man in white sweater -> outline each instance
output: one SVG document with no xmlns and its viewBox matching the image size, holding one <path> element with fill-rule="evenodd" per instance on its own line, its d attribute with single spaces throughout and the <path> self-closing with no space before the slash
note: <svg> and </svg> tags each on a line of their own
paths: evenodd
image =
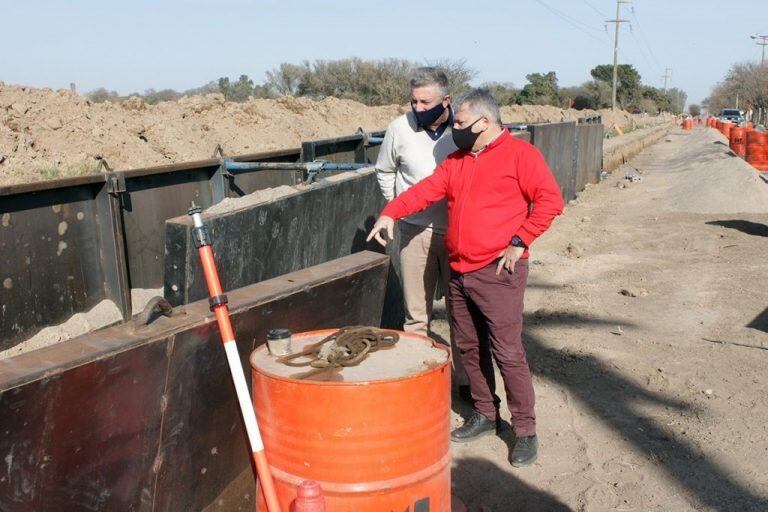
<svg viewBox="0 0 768 512">
<path fill-rule="evenodd" d="M 390 200 L 433 173 L 434 169 L 451 153 L 457 150 L 451 135 L 453 117 L 447 77 L 443 72 L 431 67 L 423 67 L 416 70 L 410 80 L 412 110 L 392 121 L 387 129 L 376 164 L 378 182 L 384 197 Z M 445 202 L 441 201 L 422 211 L 399 221 L 401 271 L 405 308 L 405 331 L 427 335 L 432 315 L 433 299 L 438 278 L 443 284 L 443 289 L 447 290 L 450 277 L 447 254 L 444 242 L 447 214 Z M 469 396 L 468 381 L 451 335 L 455 379 L 458 384 L 460 395 L 465 399 Z"/>
</svg>

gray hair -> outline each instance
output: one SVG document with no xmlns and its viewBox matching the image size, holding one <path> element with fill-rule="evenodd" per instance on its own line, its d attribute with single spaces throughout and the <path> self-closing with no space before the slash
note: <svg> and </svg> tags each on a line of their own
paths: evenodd
<svg viewBox="0 0 768 512">
<path fill-rule="evenodd" d="M 454 103 L 455 112 L 458 112 L 465 103 L 471 113 L 487 117 L 490 121 L 501 125 L 501 118 L 498 104 L 490 91 L 485 88 L 475 88 L 463 93 Z"/>
<path fill-rule="evenodd" d="M 409 81 L 411 90 L 415 88 L 431 86 L 437 87 L 439 94 L 443 97 L 449 94 L 448 89 L 448 78 L 444 72 L 434 67 L 420 67 L 415 69 Z"/>
</svg>

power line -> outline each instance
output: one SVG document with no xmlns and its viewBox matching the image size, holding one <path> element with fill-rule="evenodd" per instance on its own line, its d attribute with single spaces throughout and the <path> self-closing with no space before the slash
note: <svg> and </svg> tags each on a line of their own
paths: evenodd
<svg viewBox="0 0 768 512">
<path fill-rule="evenodd" d="M 639 39 L 635 36 L 632 23 L 630 26 L 630 33 L 633 39 L 637 44 L 641 54 L 643 58 L 650 68 L 656 68 L 656 65 L 651 62 L 646 53 Z"/>
<path fill-rule="evenodd" d="M 557 9 L 548 5 L 541 0 L 534 0 L 540 5 L 554 14 L 567 23 L 583 33 L 604 44 L 605 40 L 599 38 L 586 30 L 583 27 L 597 32 L 603 35 L 602 31 L 577 20 Z"/>
<path fill-rule="evenodd" d="M 640 38 L 643 40 L 648 51 L 652 58 L 656 62 L 658 70 L 661 68 L 661 64 L 656 57 L 648 40 L 645 35 L 638 18 L 636 12 L 634 4 L 631 8 L 631 14 L 634 19 Z"/>
<path fill-rule="evenodd" d="M 603 17 L 606 18 L 609 16 L 598 9 L 591 3 L 587 0 L 583 0 L 584 3 L 588 6 L 594 11 L 599 14 Z"/>
</svg>

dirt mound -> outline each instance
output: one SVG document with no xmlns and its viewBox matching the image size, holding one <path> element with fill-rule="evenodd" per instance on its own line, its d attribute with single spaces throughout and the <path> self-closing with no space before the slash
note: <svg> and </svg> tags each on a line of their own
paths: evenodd
<svg viewBox="0 0 768 512">
<path fill-rule="evenodd" d="M 126 169 L 173 163 L 210 157 L 216 144 L 220 144 L 229 155 L 251 153 L 300 146 L 301 141 L 352 134 L 360 127 L 367 131 L 385 128 L 390 120 L 406 111 L 408 107 L 395 105 L 371 107 L 352 101 L 333 98 L 316 101 L 304 98 L 286 97 L 276 100 L 252 99 L 243 103 L 226 102 L 221 94 L 184 97 L 177 101 L 148 105 L 137 96 L 121 103 L 95 103 L 66 89 L 54 90 L 5 85 L 0 81 L 0 185 L 6 185 L 93 173 L 99 158 L 104 158 L 114 169 Z M 595 112 L 589 111 L 564 110 L 549 106 L 516 106 L 502 108 L 503 121 L 526 123 L 572 120 Z M 616 122 L 623 126 L 644 122 L 624 112 L 614 114 L 600 111 L 607 126 Z"/>
<path fill-rule="evenodd" d="M 228 154 L 248 153 L 300 146 L 302 140 L 324 138 L 354 133 L 358 127 L 368 130 L 380 129 L 404 110 L 399 106 L 368 107 L 352 101 L 330 98 L 320 101 L 292 97 L 275 100 L 252 99 L 244 103 L 226 102 L 221 94 L 185 97 L 177 101 L 148 105 L 136 97 L 122 103 L 94 103 L 67 90 L 38 89 L 0 85 L 0 183 L 4 185 L 91 173 L 99 158 L 105 158 L 113 168 L 123 169 L 165 164 L 210 157 L 216 144 L 221 144 Z"/>
<path fill-rule="evenodd" d="M 727 139 L 715 130 L 703 129 L 690 132 L 676 130 L 655 148 L 655 154 L 665 159 L 665 173 L 659 175 L 656 164 L 640 157 L 635 164 L 640 171 L 648 170 L 651 174 L 645 182 L 647 192 L 655 197 L 663 198 L 660 208 L 675 212 L 710 214 L 738 214 L 743 213 L 768 214 L 768 188 L 753 167 L 729 151 Z"/>
</svg>

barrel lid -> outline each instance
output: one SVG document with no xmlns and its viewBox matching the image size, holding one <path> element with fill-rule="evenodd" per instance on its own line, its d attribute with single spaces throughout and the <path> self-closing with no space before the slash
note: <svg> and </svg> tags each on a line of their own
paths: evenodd
<svg viewBox="0 0 768 512">
<path fill-rule="evenodd" d="M 367 357 L 356 366 L 338 368 L 307 377 L 308 372 L 316 373 L 316 369 L 309 365 L 298 367 L 288 366 L 279 362 L 277 357 L 269 354 L 266 346 L 261 346 L 254 351 L 251 357 L 251 365 L 258 372 L 286 378 L 294 378 L 299 380 L 339 382 L 363 382 L 405 378 L 417 375 L 446 364 L 449 358 L 449 351 L 446 347 L 426 337 L 410 333 L 399 332 L 400 337 L 397 343 L 392 347 L 369 353 Z M 299 352 L 307 345 L 318 342 L 336 330 L 325 330 L 293 334 L 291 342 L 292 352 Z M 295 362 L 309 362 L 309 358 L 298 358 Z"/>
<path fill-rule="evenodd" d="M 278 340 L 288 338 L 292 336 L 291 330 L 284 328 L 276 328 L 270 330 L 267 334 L 267 340 Z"/>
</svg>

